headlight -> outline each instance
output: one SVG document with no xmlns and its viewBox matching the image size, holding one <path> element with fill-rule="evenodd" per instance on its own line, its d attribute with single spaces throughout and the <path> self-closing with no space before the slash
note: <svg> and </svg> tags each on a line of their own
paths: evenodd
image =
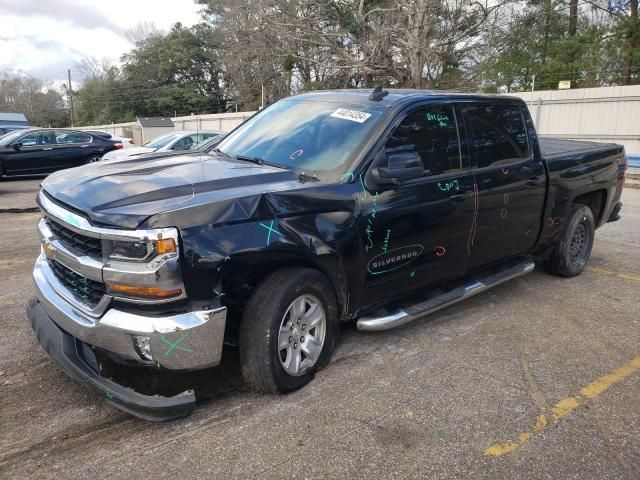
<svg viewBox="0 0 640 480">
<path fill-rule="evenodd" d="M 178 231 L 174 228 L 163 228 L 119 233 L 113 230 L 102 236 L 104 264 L 102 271 L 103 280 L 108 294 L 119 300 L 140 303 L 172 302 L 187 297 L 182 278 L 179 258 Z"/>
<path fill-rule="evenodd" d="M 169 254 L 177 252 L 177 245 L 173 238 L 165 239 L 132 241 L 110 240 L 105 240 L 106 255 L 109 259 L 114 260 L 141 262 L 145 261 L 155 256 Z"/>
</svg>

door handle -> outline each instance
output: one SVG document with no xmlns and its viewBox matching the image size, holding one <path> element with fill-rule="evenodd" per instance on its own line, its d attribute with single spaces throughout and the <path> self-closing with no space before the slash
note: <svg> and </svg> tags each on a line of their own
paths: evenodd
<svg viewBox="0 0 640 480">
<path fill-rule="evenodd" d="M 460 193 L 454 194 L 449 197 L 450 200 L 455 201 L 459 201 L 457 202 L 463 201 L 466 195 L 465 191 Z"/>
<path fill-rule="evenodd" d="M 43 150 L 51 150 L 54 148 L 52 147 L 44 147 Z"/>
</svg>

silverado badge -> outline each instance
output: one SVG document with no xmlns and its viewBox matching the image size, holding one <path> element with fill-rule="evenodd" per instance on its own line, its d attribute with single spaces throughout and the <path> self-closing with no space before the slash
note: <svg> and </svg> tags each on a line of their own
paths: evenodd
<svg viewBox="0 0 640 480">
<path fill-rule="evenodd" d="M 371 259 L 368 264 L 368 269 L 369 273 L 376 275 L 397 269 L 410 263 L 421 254 L 424 249 L 422 245 L 415 244 L 417 245 L 410 245 L 393 249 L 378 255 Z"/>
</svg>

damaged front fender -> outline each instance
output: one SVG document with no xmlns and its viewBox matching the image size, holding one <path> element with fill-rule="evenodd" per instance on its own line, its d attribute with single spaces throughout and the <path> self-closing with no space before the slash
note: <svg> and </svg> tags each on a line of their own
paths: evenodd
<svg viewBox="0 0 640 480">
<path fill-rule="evenodd" d="M 337 300 L 343 317 L 347 315 L 348 283 L 348 271 L 357 271 L 356 267 L 359 241 L 354 234 L 358 205 L 355 200 L 356 186 L 349 184 L 299 184 L 300 188 L 292 190 L 274 191 L 182 208 L 152 217 L 147 222 L 146 226 L 169 225 L 179 227 L 184 255 L 183 272 L 189 298 L 206 300 L 214 295 L 223 297 L 223 304 L 230 306 L 242 306 L 255 286 L 268 274 L 277 269 L 292 266 L 306 266 L 320 270 L 328 277 L 334 286 Z"/>
</svg>

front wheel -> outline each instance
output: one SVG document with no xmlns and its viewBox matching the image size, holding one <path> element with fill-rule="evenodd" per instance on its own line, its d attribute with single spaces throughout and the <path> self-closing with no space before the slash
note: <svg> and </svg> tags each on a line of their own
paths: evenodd
<svg viewBox="0 0 640 480">
<path fill-rule="evenodd" d="M 339 330 L 338 311 L 332 286 L 323 274 L 316 270 L 304 268 L 288 268 L 277 271 L 266 278 L 257 288 L 247 304 L 240 327 L 239 348 L 241 367 L 244 380 L 254 390 L 271 393 L 284 393 L 298 389 L 310 382 L 316 372 L 327 364 L 334 349 Z"/>
<path fill-rule="evenodd" d="M 563 277 L 571 277 L 579 275 L 583 270 L 590 256 L 593 244 L 595 232 L 595 224 L 593 215 L 591 209 L 584 205 L 577 204 L 572 207 L 567 224 L 561 239 L 555 246 L 550 257 L 546 263 L 547 270 L 552 274 Z"/>
</svg>

